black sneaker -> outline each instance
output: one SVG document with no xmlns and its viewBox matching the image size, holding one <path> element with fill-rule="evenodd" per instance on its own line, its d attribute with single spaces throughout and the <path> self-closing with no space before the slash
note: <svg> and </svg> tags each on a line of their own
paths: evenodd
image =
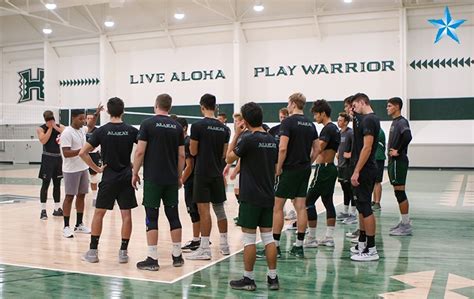
<svg viewBox="0 0 474 299">
<path fill-rule="evenodd" d="M 255 281 L 249 278 L 244 276 L 242 279 L 238 280 L 233 280 L 229 282 L 229 284 L 233 290 L 234 289 L 241 290 L 254 291 L 256 290 L 256 286 Z"/>
<path fill-rule="evenodd" d="M 63 214 L 63 210 L 61 208 L 57 208 L 59 209 L 53 211 L 52 215 L 55 216 L 61 216 L 62 218 Z"/>
<path fill-rule="evenodd" d="M 186 242 L 184 246 L 180 249 L 184 250 L 189 251 L 194 251 L 198 249 L 200 245 L 200 240 L 196 241 L 191 240 L 191 241 Z"/>
<path fill-rule="evenodd" d="M 150 257 L 147 257 L 146 260 L 139 262 L 136 265 L 138 269 L 143 270 L 154 271 L 158 271 L 159 269 L 158 260 L 156 260 Z"/>
<path fill-rule="evenodd" d="M 264 249 L 257 251 L 256 256 L 257 259 L 266 259 L 265 249 Z M 275 247 L 277 248 L 277 258 L 281 258 L 282 254 L 281 255 L 281 250 L 279 246 Z"/>
<path fill-rule="evenodd" d="M 179 267 L 183 266 L 184 262 L 183 258 L 182 257 L 182 253 L 180 256 L 176 257 L 172 255 L 173 265 L 175 267 Z"/>
<path fill-rule="evenodd" d="M 47 220 L 48 218 L 46 210 L 41 210 L 40 219 L 43 220 Z"/>
<path fill-rule="evenodd" d="M 279 290 L 279 283 L 278 276 L 275 277 L 275 279 L 273 279 L 268 276 L 267 277 L 267 284 L 269 289 L 272 290 Z"/>
</svg>

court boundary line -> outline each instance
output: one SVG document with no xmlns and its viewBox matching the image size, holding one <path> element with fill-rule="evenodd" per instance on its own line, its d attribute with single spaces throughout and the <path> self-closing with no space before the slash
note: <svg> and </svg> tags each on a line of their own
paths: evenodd
<svg viewBox="0 0 474 299">
<path fill-rule="evenodd" d="M 36 269 L 41 270 L 46 270 L 60 272 L 77 274 L 88 275 L 92 275 L 96 276 L 113 278 L 124 279 L 128 279 L 147 282 L 151 282 L 167 284 L 171 285 L 192 275 L 196 273 L 206 269 L 230 258 L 243 251 L 245 249 L 241 247 L 241 249 L 214 261 L 202 267 L 192 271 L 170 281 L 156 280 L 144 278 L 130 277 L 114 275 L 110 275 L 95 273 L 91 273 L 82 271 L 78 271 L 58 269 L 47 267 L 42 267 L 36 266 L 15 264 L 15 263 L 4 262 L 0 259 L 0 264 L 19 267 Z M 324 209 L 319 212 L 318 215 L 323 213 L 327 210 Z M 383 185 L 390 181 L 386 180 L 381 183 Z M 335 206 L 336 207 L 343 203 L 343 200 Z M 282 232 L 287 230 L 284 225 Z M 255 243 L 260 245 L 261 240 Z"/>
</svg>

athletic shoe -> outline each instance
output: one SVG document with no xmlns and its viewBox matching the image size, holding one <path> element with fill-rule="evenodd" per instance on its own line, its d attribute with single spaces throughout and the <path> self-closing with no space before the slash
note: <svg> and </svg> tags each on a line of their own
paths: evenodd
<svg viewBox="0 0 474 299">
<path fill-rule="evenodd" d="M 318 242 L 316 238 L 311 238 L 307 237 L 304 241 L 303 247 L 306 248 L 317 248 L 318 246 Z"/>
<path fill-rule="evenodd" d="M 394 226 L 390 228 L 390 232 L 399 228 L 402 223 L 401 221 L 399 222 Z"/>
<path fill-rule="evenodd" d="M 244 276 L 242 279 L 238 280 L 233 280 L 229 282 L 229 286 L 230 285 L 232 289 L 241 290 L 254 291 L 256 290 L 256 286 L 255 281 L 249 278 Z"/>
<path fill-rule="evenodd" d="M 82 256 L 82 260 L 91 263 L 95 263 L 99 262 L 98 254 L 98 250 L 96 249 L 90 249 Z"/>
<path fill-rule="evenodd" d="M 297 219 L 297 215 L 295 211 L 296 210 L 290 210 L 287 214 L 284 219 L 287 220 L 295 220 Z"/>
<path fill-rule="evenodd" d="M 336 218 L 338 220 L 342 221 L 347 218 L 351 216 L 350 215 L 349 213 L 339 212 L 339 213 Z"/>
<path fill-rule="evenodd" d="M 358 242 L 355 246 L 351 247 L 350 250 L 351 254 L 358 254 L 362 252 L 366 247 L 366 243 L 364 242 Z"/>
<path fill-rule="evenodd" d="M 158 271 L 160 267 L 159 268 L 158 260 L 156 260 L 150 257 L 147 257 L 144 261 L 138 262 L 136 265 L 138 269 L 143 270 L 154 271 Z"/>
<path fill-rule="evenodd" d="M 374 210 L 380 210 L 381 208 L 381 207 L 380 203 L 374 203 L 372 206 L 372 210 L 376 211 Z"/>
<path fill-rule="evenodd" d="M 273 279 L 268 276 L 267 277 L 267 284 L 269 289 L 272 290 L 279 290 L 279 283 L 278 276 L 277 276 Z"/>
<path fill-rule="evenodd" d="M 347 225 L 356 224 L 358 223 L 357 217 L 354 215 L 350 215 L 350 216 L 342 221 L 342 223 Z"/>
<path fill-rule="evenodd" d="M 397 229 L 390 231 L 389 235 L 394 236 L 407 236 L 412 235 L 412 227 L 410 223 L 406 224 L 404 224 L 402 223 Z"/>
<path fill-rule="evenodd" d="M 366 248 L 361 252 L 358 254 L 353 255 L 351 256 L 351 260 L 355 261 L 359 261 L 363 262 L 368 261 L 374 261 L 379 260 L 380 257 L 379 256 L 375 247 L 371 248 Z"/>
<path fill-rule="evenodd" d="M 129 259 L 128 255 L 128 251 L 126 250 L 119 250 L 119 255 L 118 257 L 119 263 L 128 263 Z"/>
<path fill-rule="evenodd" d="M 290 249 L 290 254 L 295 256 L 297 257 L 304 258 L 304 253 L 303 246 L 293 246 L 291 250 Z"/>
<path fill-rule="evenodd" d="M 75 226 L 74 231 L 78 233 L 89 234 L 91 233 L 91 230 L 82 223 L 77 226 Z"/>
<path fill-rule="evenodd" d="M 356 229 L 356 230 L 352 232 L 346 233 L 346 237 L 351 238 L 357 238 L 359 236 L 360 230 L 361 229 Z"/>
<path fill-rule="evenodd" d="M 180 267 L 184 265 L 184 261 L 181 253 L 180 256 L 176 257 L 172 255 L 173 265 L 175 267 Z"/>
<path fill-rule="evenodd" d="M 210 248 L 207 248 L 205 249 L 201 247 L 200 247 L 190 255 L 188 256 L 187 257 L 188 260 L 210 260 L 212 257 Z"/>
<path fill-rule="evenodd" d="M 265 249 L 257 251 L 256 256 L 257 259 L 266 259 Z M 277 258 L 281 258 L 282 254 L 281 255 L 281 250 L 279 246 L 275 247 L 277 248 Z"/>
<path fill-rule="evenodd" d="M 196 241 L 191 240 L 191 241 L 186 242 L 184 246 L 180 249 L 187 251 L 194 251 L 198 249 L 200 245 L 200 240 Z"/>
<path fill-rule="evenodd" d="M 67 227 L 64 227 L 63 232 L 63 236 L 66 238 L 73 238 L 74 236 L 73 231 L 69 226 L 65 226 Z"/>
<path fill-rule="evenodd" d="M 47 220 L 48 218 L 46 210 L 41 210 L 40 219 L 43 220 Z"/>
<path fill-rule="evenodd" d="M 220 253 L 223 255 L 230 255 L 230 251 L 229 246 L 228 244 L 221 244 L 220 247 Z"/>
<path fill-rule="evenodd" d="M 326 235 L 326 237 L 318 242 L 321 246 L 333 247 L 335 246 L 334 239 L 331 237 L 327 237 Z"/>
<path fill-rule="evenodd" d="M 350 241 L 351 243 L 356 244 L 359 242 L 359 237 L 354 237 L 356 238 L 352 238 Z"/>
<path fill-rule="evenodd" d="M 54 216 L 58 216 L 62 217 L 63 215 L 63 210 L 61 208 L 57 208 L 59 209 L 53 211 L 52 215 Z"/>
</svg>

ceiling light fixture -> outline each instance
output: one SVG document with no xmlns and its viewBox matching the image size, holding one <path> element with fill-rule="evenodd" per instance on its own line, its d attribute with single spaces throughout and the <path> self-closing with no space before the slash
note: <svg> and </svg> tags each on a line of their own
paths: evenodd
<svg viewBox="0 0 474 299">
<path fill-rule="evenodd" d="M 178 20 L 180 20 L 184 19 L 185 15 L 182 11 L 178 11 L 174 14 L 174 18 Z"/>
<path fill-rule="evenodd" d="M 48 2 L 44 4 L 47 9 L 49 10 L 53 10 L 57 8 L 57 5 L 53 2 L 55 1 L 49 0 Z"/>
<path fill-rule="evenodd" d="M 45 24 L 44 29 L 43 27 L 42 32 L 46 35 L 50 35 L 52 33 L 52 29 L 50 25 L 51 24 Z"/>
<path fill-rule="evenodd" d="M 113 17 L 108 16 L 105 20 L 104 22 L 104 26 L 108 27 L 109 28 L 114 27 L 115 23 L 112 18 Z"/>
<path fill-rule="evenodd" d="M 263 11 L 264 10 L 264 6 L 263 5 L 260 1 L 256 1 L 255 5 L 253 7 L 254 11 L 259 12 Z"/>
<path fill-rule="evenodd" d="M 344 0 L 344 3 L 352 3 L 352 0 Z"/>
</svg>

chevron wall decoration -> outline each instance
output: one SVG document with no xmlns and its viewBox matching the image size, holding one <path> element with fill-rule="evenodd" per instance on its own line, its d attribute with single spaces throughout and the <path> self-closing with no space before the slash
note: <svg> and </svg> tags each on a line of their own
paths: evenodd
<svg viewBox="0 0 474 299">
<path fill-rule="evenodd" d="M 430 69 L 439 68 L 454 68 L 469 67 L 474 66 L 474 59 L 469 57 L 465 58 L 454 58 L 444 59 L 418 60 L 414 60 L 409 64 L 414 70 L 419 69 L 425 69 L 432 68 Z"/>
<path fill-rule="evenodd" d="M 99 85 L 100 81 L 98 78 L 87 78 L 85 79 L 78 79 L 64 80 L 60 80 L 59 83 L 60 86 L 70 87 L 71 86 L 82 86 L 95 85 Z"/>
</svg>

